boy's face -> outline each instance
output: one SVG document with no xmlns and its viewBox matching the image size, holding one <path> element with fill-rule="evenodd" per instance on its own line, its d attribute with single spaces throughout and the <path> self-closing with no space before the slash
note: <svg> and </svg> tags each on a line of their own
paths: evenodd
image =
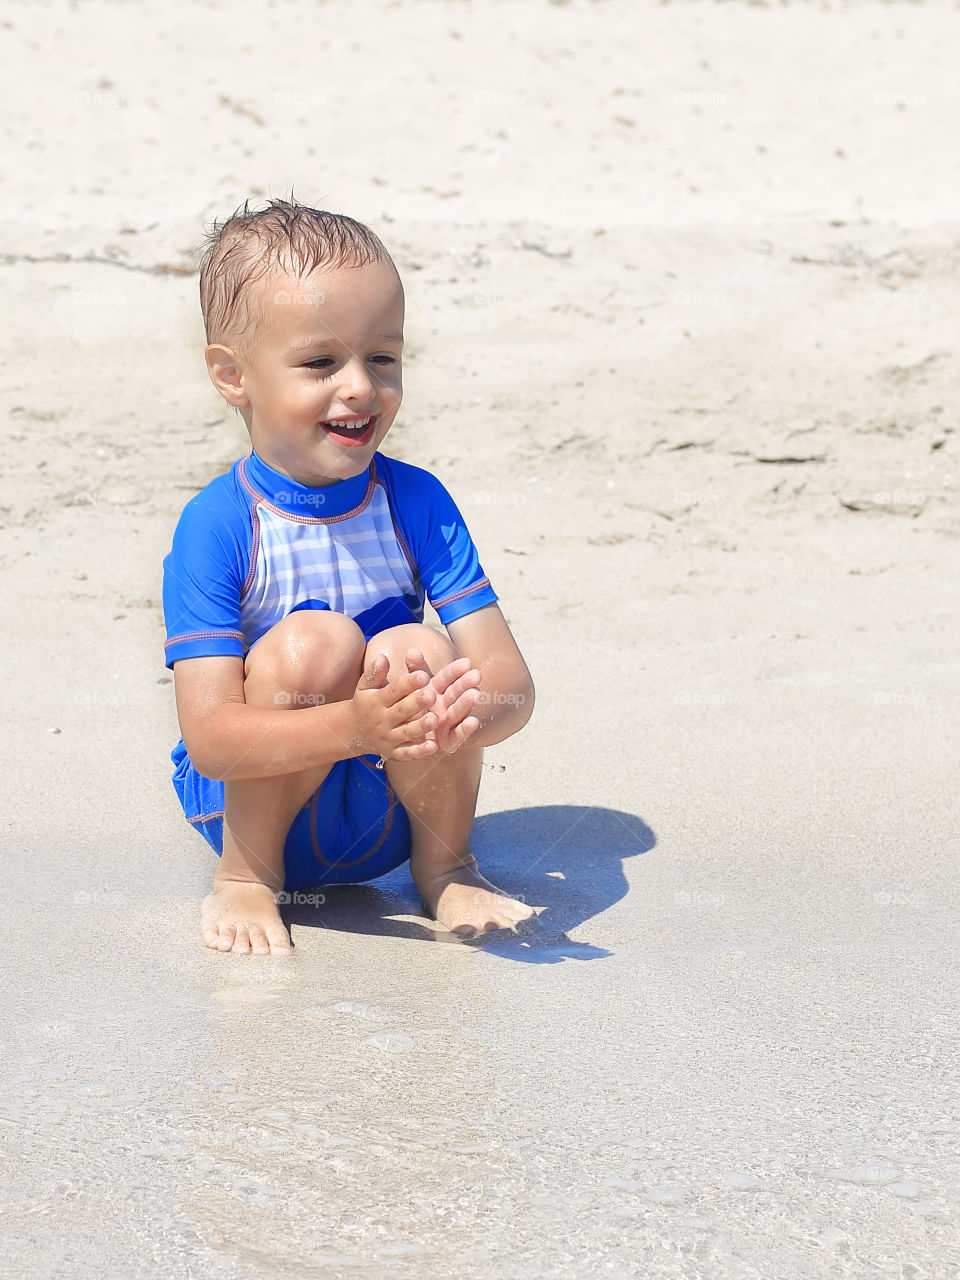
<svg viewBox="0 0 960 1280">
<path fill-rule="evenodd" d="M 403 290 L 392 263 L 377 263 L 320 270 L 303 279 L 274 274 L 258 284 L 261 318 L 256 321 L 241 352 L 221 346 L 207 348 L 208 363 L 217 388 L 242 411 L 255 450 L 268 464 L 302 484 L 316 488 L 362 474 L 392 424 L 402 398 L 401 364 L 404 314 Z M 229 351 L 233 362 L 228 395 L 215 369 L 215 352 Z"/>
</svg>

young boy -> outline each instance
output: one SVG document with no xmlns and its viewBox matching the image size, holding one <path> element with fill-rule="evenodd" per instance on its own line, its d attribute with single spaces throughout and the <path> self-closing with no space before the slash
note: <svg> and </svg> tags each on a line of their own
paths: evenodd
<svg viewBox="0 0 960 1280">
<path fill-rule="evenodd" d="M 394 263 L 375 234 L 350 218 L 276 199 L 260 212 L 244 207 L 211 232 L 199 272 L 208 372 L 220 395 L 244 417 L 253 450 L 186 504 L 164 563 L 165 658 L 173 670 L 181 738 L 173 752 L 174 783 L 186 816 L 221 857 L 201 913 L 203 942 L 215 950 L 290 956 L 293 944 L 277 909 L 284 892 L 372 880 L 407 860 L 425 907 L 445 928 L 467 937 L 518 924 L 534 910 L 502 893 L 480 875 L 469 847 L 484 749 L 522 729 L 533 709 L 534 687 L 460 513 L 442 484 L 428 472 L 378 453 L 400 406 L 404 295 Z M 447 632 L 422 624 L 425 597 L 436 610 Z"/>
</svg>

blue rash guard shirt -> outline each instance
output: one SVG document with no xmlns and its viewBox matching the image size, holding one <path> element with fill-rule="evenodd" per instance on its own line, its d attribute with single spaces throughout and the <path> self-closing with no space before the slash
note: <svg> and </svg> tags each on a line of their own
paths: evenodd
<svg viewBox="0 0 960 1280">
<path fill-rule="evenodd" d="M 242 657 L 278 621 L 298 609 L 330 609 L 355 619 L 367 639 L 390 626 L 423 621 L 425 600 L 429 600 L 444 625 L 499 599 L 483 571 L 463 517 L 442 483 L 424 469 L 375 453 L 369 468 L 358 476 L 319 488 L 306 487 L 277 471 L 253 451 L 188 502 L 177 525 L 171 550 L 163 563 L 163 607 L 166 627 L 165 666 L 182 658 L 221 655 Z"/>
</svg>

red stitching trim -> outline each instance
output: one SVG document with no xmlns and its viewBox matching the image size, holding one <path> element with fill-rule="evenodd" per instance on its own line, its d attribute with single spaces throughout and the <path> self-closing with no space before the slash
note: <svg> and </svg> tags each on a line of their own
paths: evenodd
<svg viewBox="0 0 960 1280">
<path fill-rule="evenodd" d="M 468 588 L 467 588 L 436 601 L 430 601 L 435 611 L 446 605 L 457 601 L 485 587 L 490 586 L 489 578 L 485 577 Z"/>
<path fill-rule="evenodd" d="M 257 502 L 276 514 L 297 523 L 317 525 L 331 524 L 350 519 L 362 512 L 370 502 L 375 486 L 372 463 L 370 469 L 370 476 L 367 488 L 359 504 L 351 510 L 340 515 L 329 517 L 311 517 L 294 514 L 272 503 L 256 489 L 246 475 L 245 465 L 248 459 L 244 458 L 240 463 L 238 472 L 242 485 Z"/>
<path fill-rule="evenodd" d="M 247 575 L 241 590 L 241 604 L 243 604 L 255 579 L 255 573 L 260 542 L 260 522 L 256 502 L 251 503 L 252 539 L 250 562 Z"/>
<path fill-rule="evenodd" d="M 379 838 L 374 845 L 363 857 L 368 858 L 377 852 L 386 839 L 392 825 L 397 798 L 388 780 L 385 779 L 388 793 L 388 808 L 381 834 Z M 354 865 L 346 863 L 342 865 Z"/>
<path fill-rule="evenodd" d="M 230 638 L 243 642 L 243 633 L 239 631 L 226 630 L 218 631 L 211 630 L 182 634 L 167 640 L 164 644 L 165 650 L 172 645 L 196 640 L 207 639 Z"/>
<path fill-rule="evenodd" d="M 319 845 L 316 827 L 316 812 L 319 796 L 319 788 L 310 799 L 309 823 L 313 853 L 318 862 L 326 866 L 350 868 L 370 858 L 383 844 L 391 828 L 397 799 L 396 795 L 387 780 L 387 785 L 389 804 L 382 831 L 378 839 L 370 849 L 352 861 L 340 860 L 333 862 L 326 858 Z"/>
<path fill-rule="evenodd" d="M 394 516 L 393 507 L 390 498 L 390 491 L 383 477 L 381 478 L 376 468 L 376 456 L 373 461 L 377 484 L 383 489 L 388 511 L 395 536 L 408 565 L 415 589 L 419 580 L 419 574 L 418 569 L 405 537 Z"/>
<path fill-rule="evenodd" d="M 187 818 L 188 823 L 193 824 L 200 824 L 218 818 L 222 818 L 225 812 L 221 810 L 207 814 Z"/>
</svg>

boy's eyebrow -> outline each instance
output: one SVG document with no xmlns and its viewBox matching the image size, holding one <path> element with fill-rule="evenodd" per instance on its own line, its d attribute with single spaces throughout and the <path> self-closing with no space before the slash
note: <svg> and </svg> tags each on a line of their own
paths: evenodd
<svg viewBox="0 0 960 1280">
<path fill-rule="evenodd" d="M 293 351 L 305 351 L 329 343 L 334 343 L 340 341 L 335 334 L 327 334 L 300 340 L 291 347 Z M 395 331 L 376 335 L 378 340 L 397 343 L 403 343 L 404 339 L 402 333 Z"/>
</svg>

